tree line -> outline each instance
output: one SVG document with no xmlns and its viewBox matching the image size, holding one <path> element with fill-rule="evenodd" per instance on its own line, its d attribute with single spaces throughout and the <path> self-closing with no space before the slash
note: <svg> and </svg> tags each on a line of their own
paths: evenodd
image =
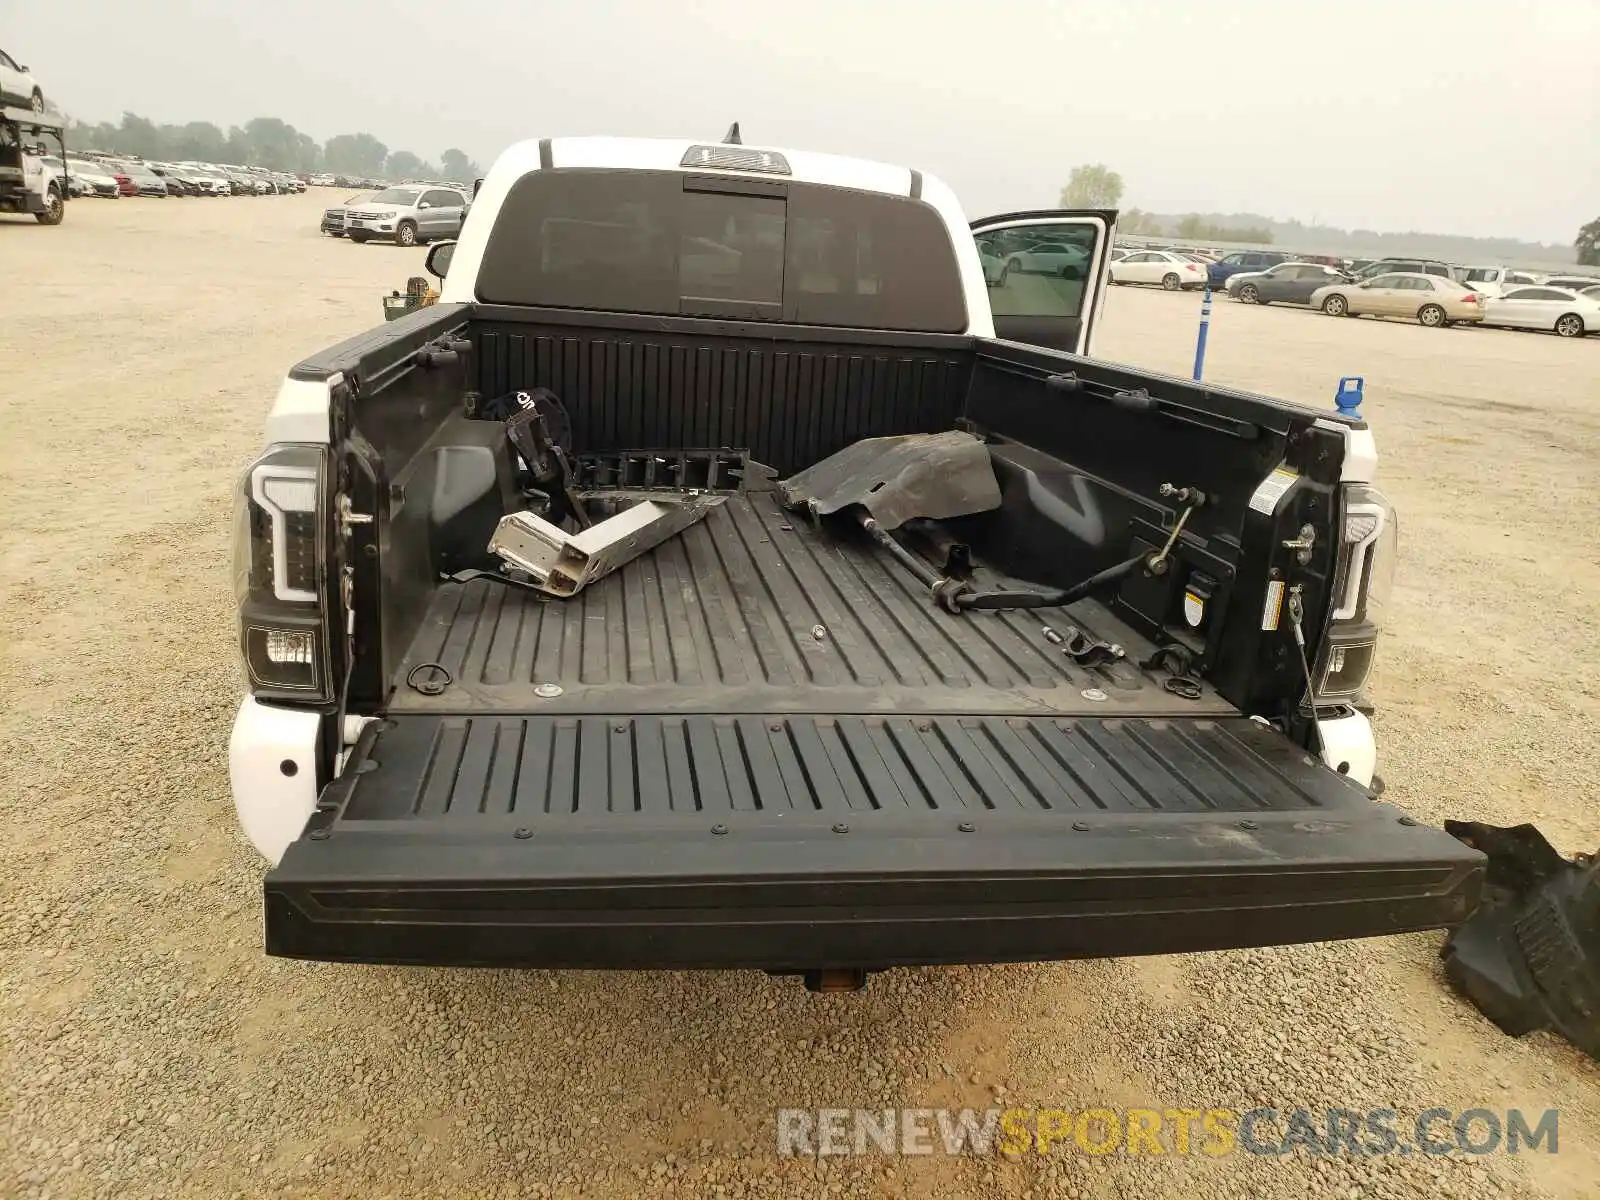
<svg viewBox="0 0 1600 1200">
<path fill-rule="evenodd" d="M 1452 261 L 1559 260 L 1566 248 L 1510 238 L 1477 238 L 1419 232 L 1392 233 L 1278 221 L 1255 214 L 1154 214 L 1135 207 L 1120 211 L 1117 226 L 1119 233 L 1209 242 L 1270 245 L 1278 241 L 1305 249 L 1314 247 L 1336 253 L 1367 254 L 1402 253 L 1430 255 Z M 1101 163 L 1074 167 L 1060 194 L 1061 208 L 1118 208 L 1125 188 L 1119 174 Z M 1600 222 L 1599 218 L 1581 228 L 1572 248 L 1579 264 L 1600 265 Z"/>
<path fill-rule="evenodd" d="M 1135 207 L 1118 213 L 1118 231 L 1130 235 L 1165 236 L 1204 241 L 1272 244 L 1274 231 L 1263 225 L 1228 225 L 1208 220 L 1198 214 L 1188 214 L 1173 220 L 1145 212 Z M 1060 191 L 1060 206 L 1064 208 L 1117 208 L 1125 192 L 1121 175 L 1102 164 L 1089 164 L 1073 168 L 1067 184 Z"/>
<path fill-rule="evenodd" d="M 295 174 L 326 173 L 364 178 L 427 178 L 469 183 L 481 174 L 480 168 L 459 148 L 445 149 L 434 163 L 408 150 L 392 150 L 369 132 L 338 134 L 321 143 L 278 118 L 259 117 L 225 130 L 212 122 L 194 121 L 181 124 L 161 124 L 127 111 L 119 123 L 71 123 L 68 130 L 68 144 L 77 149 L 134 155 L 144 159 L 209 162 L 254 166 Z"/>
</svg>

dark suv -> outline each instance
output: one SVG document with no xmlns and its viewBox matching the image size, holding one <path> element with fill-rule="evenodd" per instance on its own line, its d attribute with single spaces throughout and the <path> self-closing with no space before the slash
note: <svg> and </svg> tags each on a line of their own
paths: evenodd
<svg viewBox="0 0 1600 1200">
<path fill-rule="evenodd" d="M 1263 272 L 1272 267 L 1291 260 L 1291 256 L 1285 252 L 1269 251 L 1236 251 L 1226 255 L 1216 262 L 1209 264 L 1207 270 L 1210 286 L 1214 289 L 1221 288 L 1232 275 L 1244 272 Z"/>
</svg>

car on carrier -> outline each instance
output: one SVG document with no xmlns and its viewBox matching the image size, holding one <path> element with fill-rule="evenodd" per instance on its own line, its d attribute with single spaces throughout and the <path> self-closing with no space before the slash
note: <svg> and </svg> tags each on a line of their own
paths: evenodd
<svg viewBox="0 0 1600 1200">
<path fill-rule="evenodd" d="M 0 107 L 21 107 L 41 116 L 47 111 L 41 87 L 26 65 L 20 64 L 3 50 L 0 50 Z"/>
<path fill-rule="evenodd" d="M 227 752 L 237 819 L 263 858 L 267 953 L 327 961 L 553 968 L 754 968 L 847 989 L 884 967 L 1153 954 L 1382 935 L 1459 924 L 1477 902 L 1482 855 L 1380 800 L 1366 686 L 1378 647 L 1396 545 L 1396 514 L 1375 484 L 1376 442 L 1361 419 L 1101 361 L 1092 355 L 1116 214 L 1042 209 L 968 221 L 950 188 L 921 170 L 795 150 L 683 140 L 554 138 L 513 145 L 486 176 L 459 239 L 430 249 L 440 300 L 313 355 L 288 370 L 238 494 L 235 534 L 239 646 L 248 683 Z M 1082 249 L 1083 272 L 987 278 L 979 251 L 1045 243 Z"/>
</svg>

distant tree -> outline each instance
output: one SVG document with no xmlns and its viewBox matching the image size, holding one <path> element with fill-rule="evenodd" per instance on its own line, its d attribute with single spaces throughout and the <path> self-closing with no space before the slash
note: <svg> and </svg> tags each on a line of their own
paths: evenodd
<svg viewBox="0 0 1600 1200">
<path fill-rule="evenodd" d="M 1162 233 L 1164 226 L 1160 219 L 1135 207 L 1120 212 L 1118 216 L 1117 227 L 1119 233 L 1131 235 L 1158 236 Z"/>
<path fill-rule="evenodd" d="M 1101 163 L 1073 167 L 1068 183 L 1060 190 L 1060 206 L 1064 208 L 1116 208 L 1123 194 L 1124 186 L 1121 176 Z"/>
<path fill-rule="evenodd" d="M 376 177 L 383 174 L 388 152 L 387 146 L 369 133 L 337 135 L 326 142 L 323 149 L 323 164 L 326 169 L 337 174 Z"/>
<path fill-rule="evenodd" d="M 481 172 L 478 166 L 462 150 L 451 148 L 444 151 L 441 156 L 440 165 L 443 178 L 456 182 L 469 183 L 480 176 Z"/>
<path fill-rule="evenodd" d="M 182 161 L 215 162 L 224 156 L 227 140 L 222 130 L 213 123 L 196 121 L 179 126 L 164 127 L 168 132 L 169 152 L 173 158 Z"/>
<path fill-rule="evenodd" d="M 423 170 L 425 165 L 419 156 L 409 151 L 397 150 L 389 153 L 384 168 L 385 175 L 389 178 L 395 180 L 417 179 L 426 177 Z"/>
<path fill-rule="evenodd" d="M 1179 219 L 1175 228 L 1175 235 L 1181 239 L 1200 241 L 1269 244 L 1273 243 L 1273 230 L 1267 227 L 1231 227 L 1208 220 L 1203 215 L 1190 213 Z"/>
<path fill-rule="evenodd" d="M 1581 227 L 1574 244 L 1578 265 L 1600 266 L 1600 217 Z"/>
</svg>

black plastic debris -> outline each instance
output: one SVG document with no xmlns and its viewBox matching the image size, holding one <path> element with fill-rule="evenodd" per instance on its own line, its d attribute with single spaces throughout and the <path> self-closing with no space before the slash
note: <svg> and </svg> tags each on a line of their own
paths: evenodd
<svg viewBox="0 0 1600 1200">
<path fill-rule="evenodd" d="M 986 444 L 969 433 L 951 432 L 872 438 L 858 441 L 778 484 L 780 496 L 785 506 L 804 509 L 815 516 L 824 516 L 856 506 L 865 511 L 884 530 L 893 530 L 912 518 L 946 519 L 997 509 L 1002 499 Z"/>
<path fill-rule="evenodd" d="M 1446 942 L 1442 954 L 1448 978 L 1493 1022 L 1512 1037 L 1552 1028 L 1591 1056 L 1600 1060 L 1600 855 L 1564 859 L 1533 825 L 1499 827 L 1470 822 L 1446 821 L 1446 832 L 1489 858 L 1484 898 L 1479 908 Z"/>
</svg>

